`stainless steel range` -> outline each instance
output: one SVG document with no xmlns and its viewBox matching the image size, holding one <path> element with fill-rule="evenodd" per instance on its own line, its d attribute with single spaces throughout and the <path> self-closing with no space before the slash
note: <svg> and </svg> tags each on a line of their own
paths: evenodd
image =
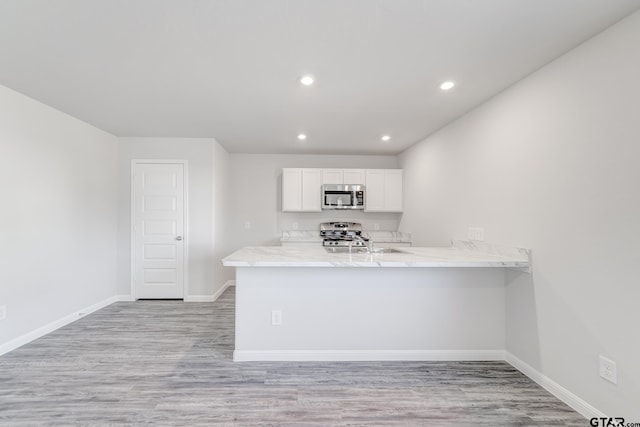
<svg viewBox="0 0 640 427">
<path fill-rule="evenodd" d="M 370 238 L 365 233 L 363 234 L 361 223 L 349 222 L 329 222 L 320 224 L 320 235 L 323 239 L 323 246 L 330 247 L 365 247 Z"/>
</svg>

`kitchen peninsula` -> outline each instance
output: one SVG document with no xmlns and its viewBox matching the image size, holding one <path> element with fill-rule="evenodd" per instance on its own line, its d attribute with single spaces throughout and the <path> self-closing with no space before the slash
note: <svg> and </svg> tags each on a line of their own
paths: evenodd
<svg viewBox="0 0 640 427">
<path fill-rule="evenodd" d="M 223 265 L 236 268 L 236 332 L 234 360 L 504 360 L 505 336 L 505 268 L 518 269 L 525 275 L 530 266 L 530 253 L 527 249 L 508 248 L 467 241 L 458 241 L 449 247 L 408 247 L 392 253 L 329 253 L 322 247 L 245 247 L 223 259 Z"/>
</svg>

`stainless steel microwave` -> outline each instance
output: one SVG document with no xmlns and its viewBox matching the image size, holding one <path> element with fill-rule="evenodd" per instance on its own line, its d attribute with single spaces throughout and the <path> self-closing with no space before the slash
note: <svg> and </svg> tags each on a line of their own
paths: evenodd
<svg viewBox="0 0 640 427">
<path fill-rule="evenodd" d="M 333 184 L 326 184 L 322 186 L 322 209 L 364 209 L 365 197 L 365 185 Z"/>
</svg>

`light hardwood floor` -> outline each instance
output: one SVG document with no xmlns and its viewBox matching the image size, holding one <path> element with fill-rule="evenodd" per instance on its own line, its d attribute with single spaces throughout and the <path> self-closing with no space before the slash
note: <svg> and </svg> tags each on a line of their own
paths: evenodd
<svg viewBox="0 0 640 427">
<path fill-rule="evenodd" d="M 0 357 L 0 425 L 70 425 L 279 426 L 586 426 L 589 422 L 505 362 L 366 362 L 296 363 L 292 362 L 236 363 L 232 361 L 233 337 L 234 289 L 230 287 L 216 303 L 184 303 L 180 301 L 143 301 L 114 304 L 12 352 Z"/>
</svg>

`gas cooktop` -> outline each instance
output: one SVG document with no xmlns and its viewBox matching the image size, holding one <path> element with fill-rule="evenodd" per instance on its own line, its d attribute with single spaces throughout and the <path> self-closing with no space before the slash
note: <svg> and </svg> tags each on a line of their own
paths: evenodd
<svg viewBox="0 0 640 427">
<path fill-rule="evenodd" d="M 329 246 L 333 247 L 346 246 L 352 247 L 361 246 L 365 246 L 365 244 L 369 239 L 362 235 L 362 227 L 360 223 L 352 222 L 329 222 L 320 224 L 320 234 L 323 239 L 323 246 Z"/>
<path fill-rule="evenodd" d="M 360 223 L 352 222 L 329 222 L 325 223 L 320 223 L 320 234 L 322 237 L 329 236 L 336 236 L 359 235 L 362 233 L 362 227 Z"/>
</svg>

